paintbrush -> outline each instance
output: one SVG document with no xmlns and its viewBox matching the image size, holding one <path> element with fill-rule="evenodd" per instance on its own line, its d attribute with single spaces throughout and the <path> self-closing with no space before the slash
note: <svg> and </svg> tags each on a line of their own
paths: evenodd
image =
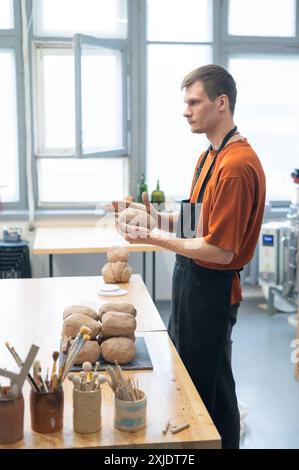
<svg viewBox="0 0 299 470">
<path fill-rule="evenodd" d="M 34 381 L 36 384 L 40 393 L 42 384 L 41 384 L 39 372 L 41 367 L 40 366 L 40 361 L 35 361 L 33 364 L 33 375 Z"/>
<path fill-rule="evenodd" d="M 69 350 L 71 345 L 71 337 L 65 337 L 61 339 L 60 349 L 59 360 L 59 366 L 58 381 L 60 381 L 61 377 L 62 377 L 65 365 L 68 355 Z"/>
<path fill-rule="evenodd" d="M 42 375 L 42 371 L 41 366 L 39 361 L 36 361 L 35 368 L 35 375 L 37 378 L 40 385 L 40 392 L 44 392 L 48 393 L 48 388 L 43 379 Z"/>
<path fill-rule="evenodd" d="M 107 366 L 106 370 L 109 374 L 111 378 L 111 385 L 114 392 L 116 391 L 118 384 L 118 383 L 114 370 L 112 366 Z"/>
<path fill-rule="evenodd" d="M 43 378 L 42 376 L 42 372 L 40 368 L 40 373 L 39 375 L 42 386 L 45 392 L 48 393 L 49 391 L 47 383 Z"/>
<path fill-rule="evenodd" d="M 88 327 L 84 326 L 82 326 L 79 333 L 78 334 L 69 351 L 66 361 L 62 376 L 59 382 L 60 383 L 62 383 L 66 376 L 69 371 L 73 365 L 77 356 L 85 343 L 85 341 L 90 340 L 90 338 L 89 334 L 91 331 Z"/>
<path fill-rule="evenodd" d="M 20 357 L 17 353 L 14 347 L 10 346 L 8 342 L 5 342 L 5 345 L 15 360 L 17 364 L 20 368 L 23 366 L 23 362 Z M 32 389 L 36 390 L 34 391 L 39 391 L 39 389 L 33 378 L 29 372 L 26 378 L 30 385 Z"/>
<path fill-rule="evenodd" d="M 54 351 L 52 355 L 53 360 L 53 364 L 51 376 L 50 385 L 50 390 L 54 392 L 57 387 L 58 383 L 57 382 L 57 372 L 56 374 L 57 368 L 57 361 L 59 356 L 59 352 L 58 351 Z"/>
</svg>

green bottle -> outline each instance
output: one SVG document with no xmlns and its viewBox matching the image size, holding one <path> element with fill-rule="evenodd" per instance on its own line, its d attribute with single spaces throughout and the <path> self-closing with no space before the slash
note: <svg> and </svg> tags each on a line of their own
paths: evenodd
<svg viewBox="0 0 299 470">
<path fill-rule="evenodd" d="M 151 202 L 154 203 L 160 204 L 165 202 L 165 196 L 164 192 L 160 190 L 160 187 L 159 180 L 157 180 L 157 185 L 156 189 L 152 192 L 151 197 Z"/>
<path fill-rule="evenodd" d="M 143 172 L 141 175 L 141 179 L 139 184 L 138 187 L 137 202 L 142 203 L 143 203 L 142 197 L 142 193 L 145 192 L 149 191 L 148 190 L 147 184 L 145 180 L 145 176 Z"/>
</svg>

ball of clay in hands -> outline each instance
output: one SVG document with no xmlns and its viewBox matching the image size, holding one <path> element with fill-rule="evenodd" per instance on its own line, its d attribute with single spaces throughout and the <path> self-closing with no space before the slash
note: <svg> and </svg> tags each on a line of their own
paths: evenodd
<svg viewBox="0 0 299 470">
<path fill-rule="evenodd" d="M 128 282 L 130 278 L 132 273 L 132 269 L 129 267 L 127 263 L 123 262 L 118 262 L 114 263 L 107 263 L 103 266 L 102 271 L 102 273 L 105 283 L 124 283 Z"/>
<path fill-rule="evenodd" d="M 121 224 L 121 223 L 136 226 L 143 227 L 152 230 L 156 227 L 156 223 L 154 218 L 150 214 L 145 211 L 131 208 L 127 208 L 121 212 L 118 219 L 118 223 Z M 123 228 L 119 227 L 121 231 L 121 229 Z"/>
<path fill-rule="evenodd" d="M 101 353 L 101 348 L 98 342 L 96 341 L 86 341 L 78 355 L 77 355 L 75 360 L 75 364 L 83 364 L 84 362 L 88 362 L 93 363 L 97 361 Z"/>
<path fill-rule="evenodd" d="M 99 335 L 101 331 L 101 324 L 93 319 L 87 316 L 80 313 L 76 313 L 69 316 L 64 320 L 63 327 L 63 331 L 62 335 L 68 337 L 75 338 L 83 325 L 88 327 L 91 331 L 90 335 L 91 339 L 92 339 Z"/>
<path fill-rule="evenodd" d="M 113 247 L 107 251 L 107 261 L 110 262 L 117 262 L 119 261 L 124 262 L 128 262 L 129 256 L 128 250 L 124 247 L 123 247 L 115 246 L 117 247 Z"/>
<path fill-rule="evenodd" d="M 135 317 L 127 313 L 110 311 L 105 313 L 102 317 L 102 333 L 101 333 L 103 337 L 110 337 L 115 336 L 130 337 L 135 332 L 136 326 L 136 321 Z"/>
<path fill-rule="evenodd" d="M 105 361 L 113 363 L 116 361 L 120 364 L 126 364 L 130 362 L 134 359 L 136 354 L 136 350 L 134 342 L 130 339 L 125 337 L 113 337 L 104 341 L 101 345 L 101 352 L 103 357 Z"/>
<path fill-rule="evenodd" d="M 73 314 L 78 313 L 83 314 L 95 320 L 99 319 L 98 318 L 98 313 L 90 307 L 81 305 L 71 305 L 64 310 L 63 315 L 63 319 L 65 319 L 69 316 Z"/>
<path fill-rule="evenodd" d="M 105 303 L 99 308 L 98 315 L 100 321 L 101 321 L 103 314 L 109 311 L 119 312 L 123 312 L 128 313 L 136 317 L 137 313 L 136 309 L 135 308 L 132 304 L 128 303 Z"/>
</svg>

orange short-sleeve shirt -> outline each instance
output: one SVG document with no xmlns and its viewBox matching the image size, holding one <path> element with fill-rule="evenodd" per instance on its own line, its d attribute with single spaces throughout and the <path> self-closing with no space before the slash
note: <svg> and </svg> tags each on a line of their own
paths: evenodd
<svg viewBox="0 0 299 470">
<path fill-rule="evenodd" d="M 198 229 L 197 236 L 203 236 L 207 243 L 234 252 L 234 257 L 228 265 L 223 265 L 200 261 L 195 261 L 200 265 L 212 269 L 239 270 L 252 259 L 258 239 L 262 222 L 265 204 L 265 194 L 266 188 L 264 172 L 258 157 L 245 138 L 226 145 L 222 151 L 218 154 L 212 174 L 205 191 L 201 213 L 201 223 Z M 215 151 L 210 151 L 190 198 L 190 202 L 196 202 L 202 184 L 212 161 L 215 155 Z M 237 273 L 233 277 L 231 304 L 242 301 L 242 292 L 239 277 Z M 194 173 L 193 182 L 198 167 L 204 154 L 199 157 Z"/>
</svg>

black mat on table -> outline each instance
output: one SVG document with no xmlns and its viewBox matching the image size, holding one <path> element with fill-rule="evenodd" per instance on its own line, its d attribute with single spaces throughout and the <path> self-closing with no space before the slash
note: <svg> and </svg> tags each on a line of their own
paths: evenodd
<svg viewBox="0 0 299 470">
<path fill-rule="evenodd" d="M 135 343 L 136 351 L 136 355 L 133 361 L 127 364 L 121 365 L 122 370 L 149 370 L 153 369 L 153 366 L 151 360 L 145 341 L 143 337 L 136 337 Z M 99 370 L 105 370 L 107 366 L 115 365 L 107 362 L 101 356 L 99 357 L 100 365 Z M 82 365 L 75 365 L 70 370 L 74 372 L 82 371 Z"/>
</svg>

